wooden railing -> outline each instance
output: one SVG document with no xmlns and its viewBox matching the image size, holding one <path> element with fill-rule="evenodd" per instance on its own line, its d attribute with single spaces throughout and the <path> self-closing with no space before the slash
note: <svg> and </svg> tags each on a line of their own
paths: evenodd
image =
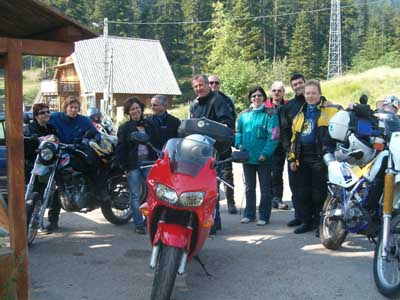
<svg viewBox="0 0 400 300">
<path fill-rule="evenodd" d="M 79 93 L 80 91 L 80 82 L 78 81 L 60 81 L 57 83 L 58 87 L 58 93 L 59 95 L 63 94 L 74 93 Z"/>
</svg>

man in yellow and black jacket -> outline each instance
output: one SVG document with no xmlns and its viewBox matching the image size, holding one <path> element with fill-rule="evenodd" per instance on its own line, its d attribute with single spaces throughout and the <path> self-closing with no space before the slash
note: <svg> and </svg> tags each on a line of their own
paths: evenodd
<svg viewBox="0 0 400 300">
<path fill-rule="evenodd" d="M 332 117 L 340 108 L 339 106 L 323 104 L 321 90 L 318 80 L 310 80 L 305 83 L 305 98 L 306 102 L 301 108 L 294 118 L 292 125 L 292 133 L 290 149 L 288 158 L 291 170 L 295 172 L 296 180 L 296 192 L 302 213 L 302 224 L 293 231 L 298 234 L 310 231 L 316 228 L 319 223 L 320 212 L 327 194 L 326 173 L 326 167 L 323 161 L 323 155 L 327 152 L 332 152 L 335 148 L 335 141 L 329 137 L 328 127 L 329 121 Z"/>
</svg>

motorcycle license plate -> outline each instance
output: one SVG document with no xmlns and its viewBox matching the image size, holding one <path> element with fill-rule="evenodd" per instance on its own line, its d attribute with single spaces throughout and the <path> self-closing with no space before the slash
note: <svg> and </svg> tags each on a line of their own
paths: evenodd
<svg viewBox="0 0 400 300">
<path fill-rule="evenodd" d="M 34 169 L 33 167 L 32 174 L 34 174 L 40 176 L 42 176 L 46 174 L 50 171 L 50 166 L 47 166 L 39 164 L 35 164 Z"/>
</svg>

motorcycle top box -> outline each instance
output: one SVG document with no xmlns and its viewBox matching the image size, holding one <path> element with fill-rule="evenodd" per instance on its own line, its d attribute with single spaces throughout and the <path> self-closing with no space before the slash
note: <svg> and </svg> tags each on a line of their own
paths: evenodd
<svg viewBox="0 0 400 300">
<path fill-rule="evenodd" d="M 208 119 L 203 117 L 204 118 L 190 119 L 181 120 L 181 124 L 178 129 L 178 137 L 185 137 L 191 134 L 197 134 L 206 135 L 212 138 L 216 141 L 214 147 L 220 152 L 230 147 L 234 140 L 235 135 L 234 130 L 225 125 Z"/>
</svg>

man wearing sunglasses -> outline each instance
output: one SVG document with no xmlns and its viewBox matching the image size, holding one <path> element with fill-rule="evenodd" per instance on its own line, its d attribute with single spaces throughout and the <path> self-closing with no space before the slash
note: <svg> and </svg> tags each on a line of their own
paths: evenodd
<svg viewBox="0 0 400 300">
<path fill-rule="evenodd" d="M 220 91 L 221 85 L 220 78 L 216 75 L 212 75 L 208 77 L 210 89 L 214 92 L 218 93 L 226 98 L 227 103 L 230 110 L 236 120 L 236 112 L 233 100 Z M 231 214 L 237 214 L 237 209 L 235 205 L 234 194 L 234 190 L 224 184 L 224 191 L 226 196 L 228 208 L 228 212 Z M 234 181 L 233 174 L 233 169 L 232 162 L 228 162 L 224 164 L 222 173 L 223 179 L 233 185 Z"/>
<path fill-rule="evenodd" d="M 192 79 L 192 86 L 197 97 L 193 101 L 190 107 L 189 112 L 190 118 L 200 118 L 204 117 L 211 120 L 224 124 L 233 129 L 235 126 L 235 120 L 233 115 L 228 106 L 226 99 L 220 93 L 211 91 L 208 78 L 206 75 L 195 75 Z M 215 234 L 217 229 L 222 229 L 219 207 L 219 202 L 217 202 L 214 222 L 214 226 L 210 229 L 210 234 Z M 230 146 L 229 149 L 222 149 L 219 154 L 219 159 L 224 159 L 230 156 Z M 218 176 L 222 175 L 222 170 L 218 169 Z"/>
</svg>

